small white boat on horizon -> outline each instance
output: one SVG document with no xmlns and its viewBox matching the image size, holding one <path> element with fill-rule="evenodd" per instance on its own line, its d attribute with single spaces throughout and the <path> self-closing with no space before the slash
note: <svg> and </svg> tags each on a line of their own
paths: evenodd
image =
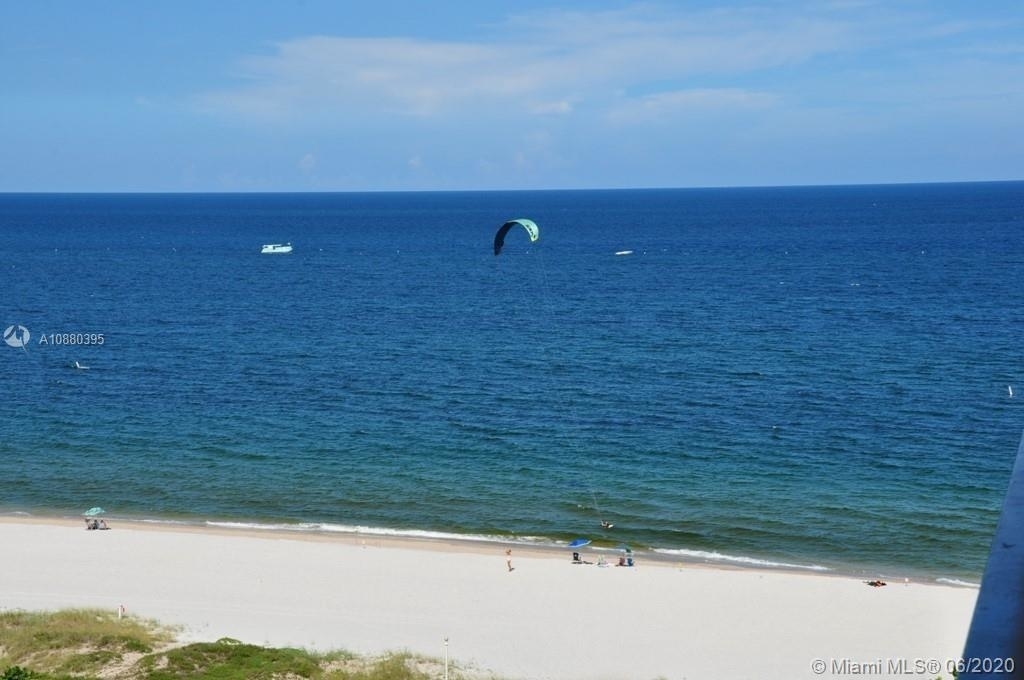
<svg viewBox="0 0 1024 680">
<path fill-rule="evenodd" d="M 289 242 L 285 244 L 264 244 L 261 250 L 261 254 L 282 254 L 291 253 L 293 248 Z"/>
</svg>

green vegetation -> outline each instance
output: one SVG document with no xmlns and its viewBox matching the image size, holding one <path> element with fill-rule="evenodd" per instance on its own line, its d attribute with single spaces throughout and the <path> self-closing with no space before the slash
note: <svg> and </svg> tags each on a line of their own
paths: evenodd
<svg viewBox="0 0 1024 680">
<path fill-rule="evenodd" d="M 213 643 L 177 644 L 172 631 L 156 623 L 94 610 L 69 610 L 54 613 L 0 612 L 0 680 L 253 680 L 430 680 L 444 677 L 443 665 L 439 661 L 406 654 L 390 654 L 374 660 L 342 652 L 318 654 L 298 649 L 260 647 L 225 638 Z M 450 670 L 449 676 L 455 680 L 466 679 L 465 675 Z"/>
<path fill-rule="evenodd" d="M 39 678 L 94 677 L 106 669 L 152 652 L 157 647 L 167 645 L 172 639 L 171 632 L 153 623 L 129 619 L 119 619 L 112 613 L 86 610 L 67 610 L 55 613 L 12 612 L 0 614 L 0 669 L 4 673 L 0 678 Z"/>
</svg>

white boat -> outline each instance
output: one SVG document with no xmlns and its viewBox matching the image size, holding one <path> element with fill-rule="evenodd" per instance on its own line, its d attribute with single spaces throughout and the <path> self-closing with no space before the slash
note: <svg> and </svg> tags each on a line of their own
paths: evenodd
<svg viewBox="0 0 1024 680">
<path fill-rule="evenodd" d="M 285 244 L 264 244 L 261 250 L 261 254 L 284 254 L 292 252 L 292 246 L 289 242 Z"/>
</svg>

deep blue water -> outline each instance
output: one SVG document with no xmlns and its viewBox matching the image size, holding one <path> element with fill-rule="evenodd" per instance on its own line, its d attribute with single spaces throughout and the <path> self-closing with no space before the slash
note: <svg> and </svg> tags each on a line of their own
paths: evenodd
<svg viewBox="0 0 1024 680">
<path fill-rule="evenodd" d="M 1024 422 L 1024 182 L 983 184 L 696 190 L 247 195 L 0 195 L 0 326 L 23 325 L 32 335 L 26 349 L 0 344 L 0 511 L 72 516 L 100 504 L 116 517 L 297 525 L 563 541 L 583 534 L 599 543 L 844 570 L 977 580 L 982 571 Z M 512 217 L 531 217 L 541 228 L 537 244 L 514 230 L 498 258 L 490 250 L 495 229 Z M 103 345 L 39 343 L 65 333 L 103 334 Z M 291 255 L 260 255 L 261 243 L 292 241 Z"/>
</svg>

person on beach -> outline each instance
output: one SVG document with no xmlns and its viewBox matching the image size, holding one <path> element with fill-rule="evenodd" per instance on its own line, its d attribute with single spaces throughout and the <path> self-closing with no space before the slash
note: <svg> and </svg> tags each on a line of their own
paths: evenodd
<svg viewBox="0 0 1024 680">
<path fill-rule="evenodd" d="M 512 552 L 510 547 L 506 551 L 506 559 L 507 567 L 509 572 L 513 571 L 513 567 L 511 561 L 511 556 Z"/>
</svg>

